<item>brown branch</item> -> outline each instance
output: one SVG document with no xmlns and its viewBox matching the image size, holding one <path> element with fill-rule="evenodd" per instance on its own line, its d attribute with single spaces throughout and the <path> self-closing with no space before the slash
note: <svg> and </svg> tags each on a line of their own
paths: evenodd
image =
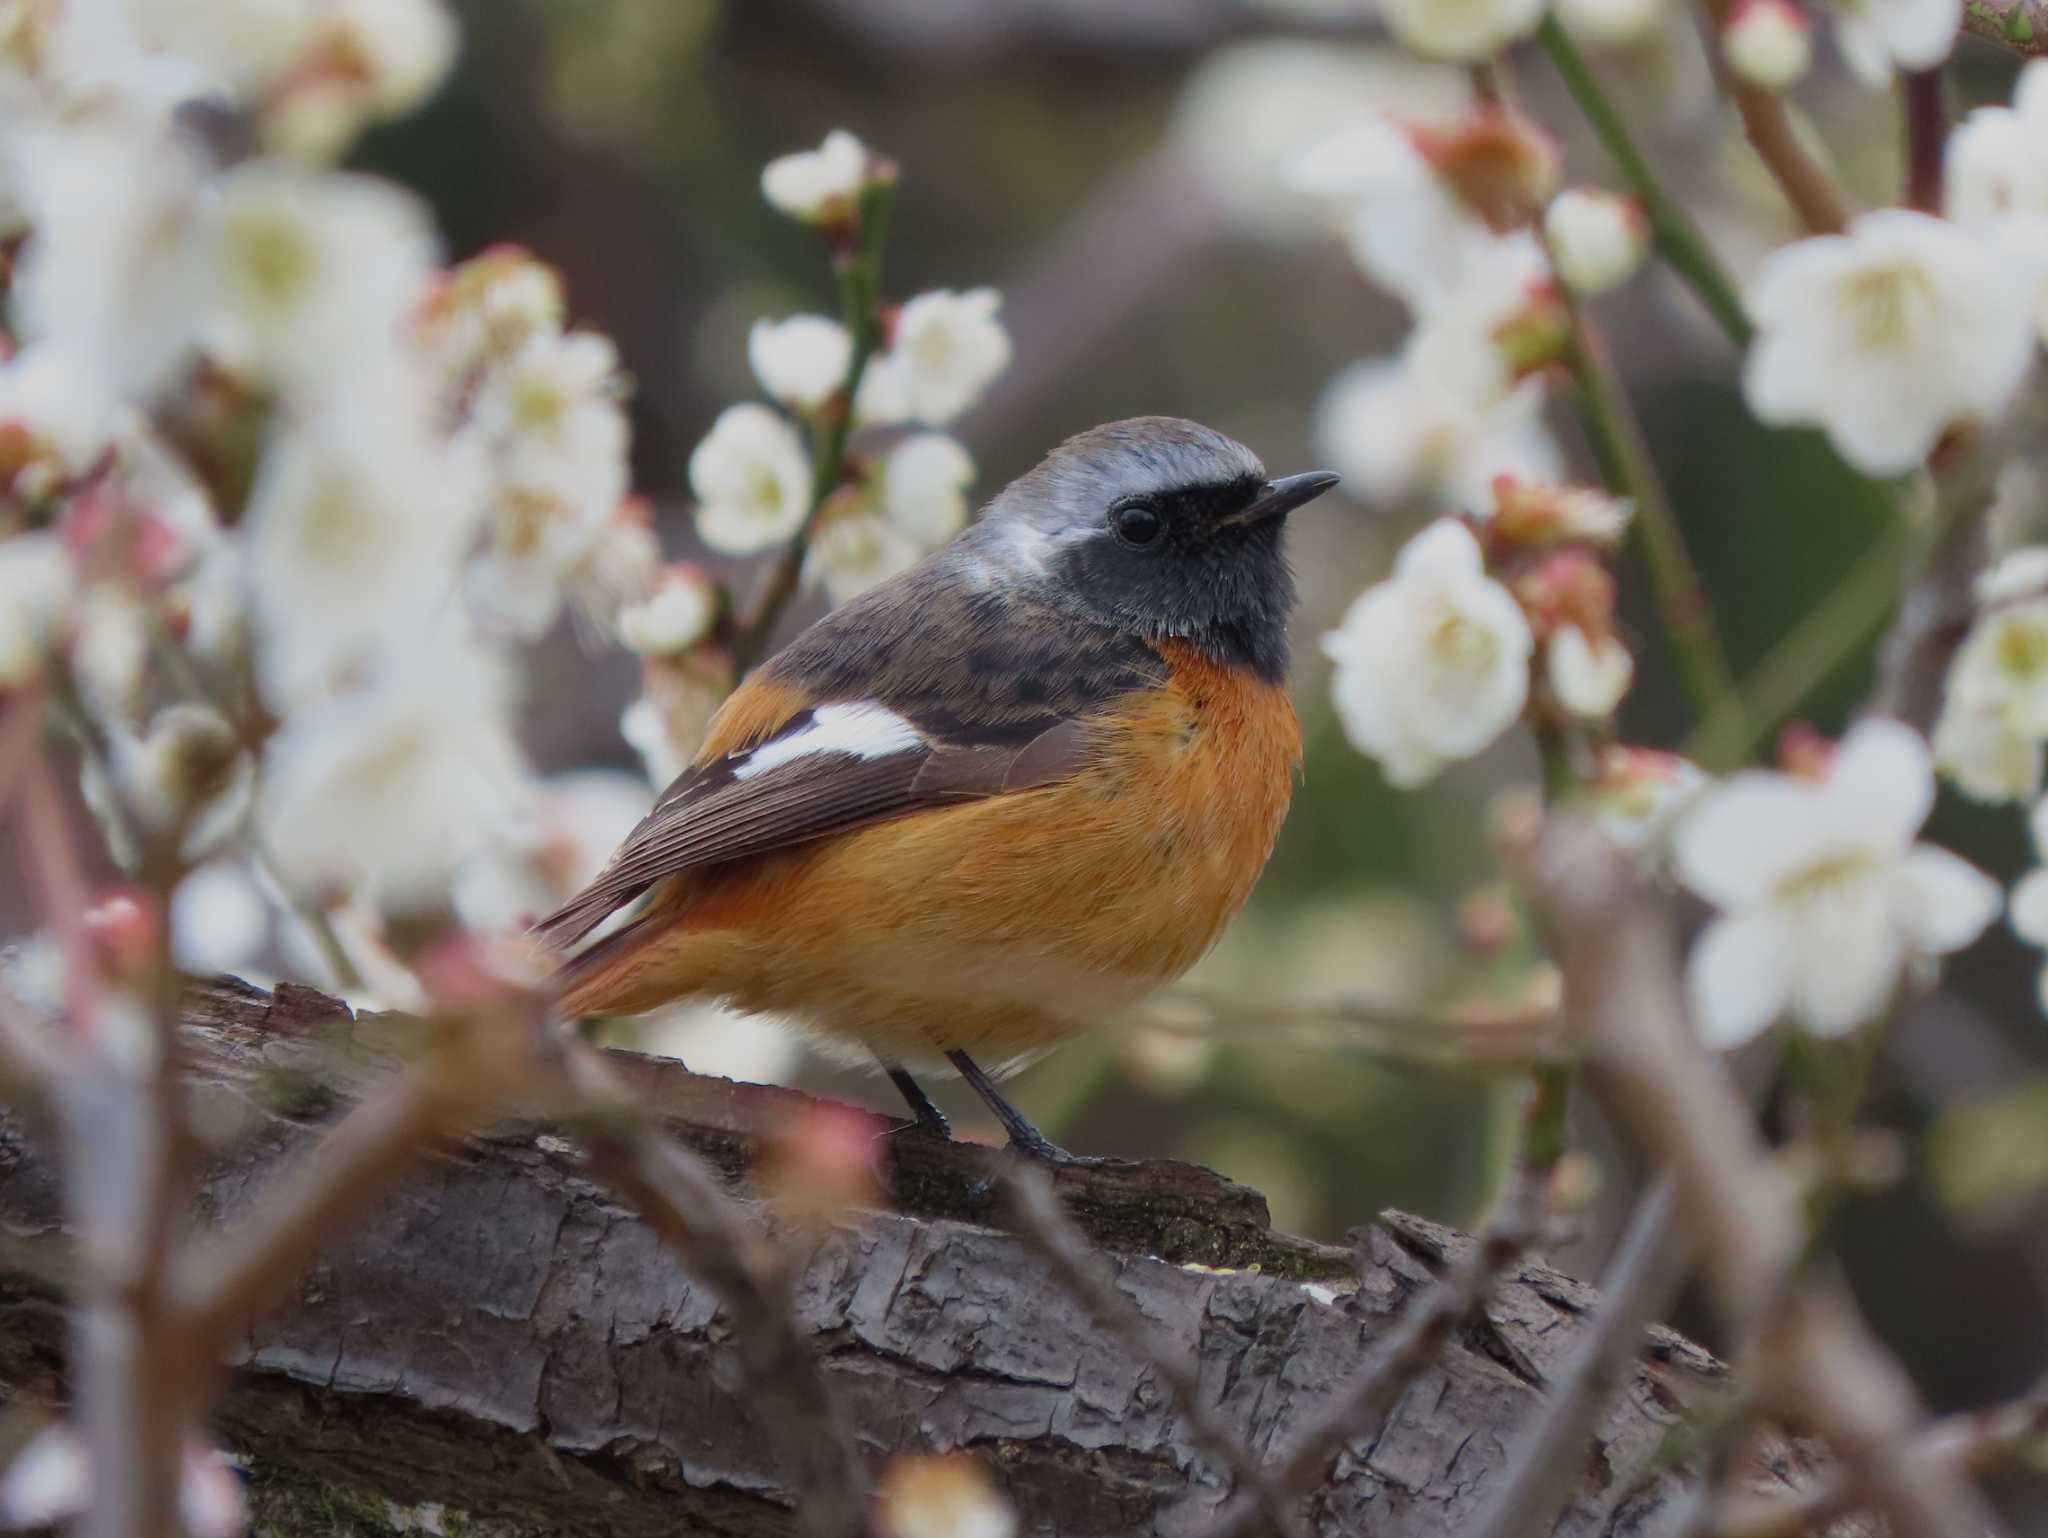
<svg viewBox="0 0 2048 1538">
<path fill-rule="evenodd" d="M 791 1301 L 787 1326 L 852 1424 L 863 1464 L 909 1449 L 971 1448 L 996 1474 L 1030 1530 L 1119 1538 L 1162 1526 L 1214 1465 L 1183 1416 L 1162 1402 L 1156 1367 L 1091 1319 L 1023 1242 L 990 1227 L 986 1149 L 906 1133 L 881 1143 L 896 1210 L 846 1212 L 826 1226 L 769 1223 L 743 1193 L 764 1138 L 813 1104 L 794 1092 L 701 1078 L 670 1062 L 589 1053 L 663 1128 L 599 1113 L 595 1135 L 622 1141 L 653 1222 L 609 1199 L 567 1141 L 523 1124 L 559 1115 L 563 1096 L 538 1080 L 505 1125 L 425 1162 L 324 1245 L 306 1283 L 240 1335 L 213 1422 L 250 1463 L 259 1529 L 288 1538 L 332 1530 L 332 1511 L 434 1502 L 517 1535 L 600 1532 L 629 1538 L 702 1530 L 764 1538 L 794 1531 L 796 1490 L 770 1436 L 781 1415 L 749 1393 L 742 1311 L 664 1249 L 663 1235 L 704 1246 L 706 1267 L 735 1264 Z M 1350 1385 L 1376 1378 L 1442 1289 L 1472 1269 L 1478 1244 L 1418 1220 L 1393 1218 L 1361 1240 L 1361 1257 L 1271 1232 L 1253 1192 L 1164 1161 L 1059 1171 L 1053 1181 L 1077 1228 L 1119 1255 L 1116 1287 L 1162 1339 L 1186 1343 L 1201 1413 L 1249 1450 L 1286 1446 Z M 1448 1538 L 1564 1365 L 1598 1299 L 1573 1280 L 1528 1264 L 1503 1268 L 1485 1309 L 1432 1316 L 1449 1336 L 1323 1485 L 1301 1520 L 1319 1538 L 1368 1527 L 1379 1538 Z M 193 989 L 184 1000 L 186 1089 L 223 1140 L 195 1185 L 204 1228 L 244 1236 L 351 1103 L 374 1096 L 418 1025 L 385 1015 L 354 1022 L 337 1002 L 291 987 L 274 996 L 222 983 Z M 11 1118 L 0 1121 L 0 1390 L 49 1402 L 75 1252 L 51 1168 Z M 1659 1331 L 1613 1407 L 1571 1522 L 1619 1538 L 1674 1538 L 1685 1472 L 1627 1499 L 1591 1469 L 1642 1466 L 1675 1415 L 1708 1414 L 1725 1393 L 1725 1369 L 1668 1333 Z M 707 1218 L 705 1170 L 740 1186 Z M 660 1153 L 670 1133 L 688 1143 L 698 1167 Z M 1794 1489 L 1814 1478 L 1810 1454 L 1792 1450 Z M 203 1390 L 215 1381 L 201 1362 L 187 1376 Z"/>
<path fill-rule="evenodd" d="M 1845 228 L 1855 211 L 1834 178 L 1800 140 L 1783 96 L 1742 81 L 1727 65 L 1721 47 L 1721 35 L 1734 12 L 1736 0 L 1703 0 L 1704 42 L 1709 61 L 1722 92 L 1735 104 L 1748 140 L 1810 234 L 1836 233 Z"/>
<path fill-rule="evenodd" d="M 1905 184 L 1903 190 L 1903 204 L 1926 213 L 1938 215 L 1942 207 L 1943 165 L 1948 123 L 1943 96 L 1944 70 L 1939 66 L 1931 69 L 1904 73 L 1901 80 L 1902 122 L 1904 138 Z"/>
<path fill-rule="evenodd" d="M 2040 0 L 1965 0 L 1962 31 L 2019 55 L 2030 57 L 2048 53 L 2048 4 Z"/>
</svg>

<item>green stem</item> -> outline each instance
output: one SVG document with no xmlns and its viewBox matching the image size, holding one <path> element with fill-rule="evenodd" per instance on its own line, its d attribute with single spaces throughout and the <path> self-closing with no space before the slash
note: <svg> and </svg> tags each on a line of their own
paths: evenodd
<svg viewBox="0 0 2048 1538">
<path fill-rule="evenodd" d="M 1736 289 L 1713 254 L 1702 232 L 1676 200 L 1666 193 L 1656 173 L 1563 25 L 1552 14 L 1544 20 L 1537 36 L 1581 112 L 1629 184 L 1649 222 L 1656 250 L 1693 291 L 1731 341 L 1745 347 L 1754 332 Z"/>
<path fill-rule="evenodd" d="M 845 388 L 814 429 L 812 505 L 803 525 L 777 558 L 747 614 L 734 629 L 731 646 L 735 679 L 744 675 L 761 658 L 785 609 L 797 592 L 807 551 L 819 514 L 843 477 L 856 397 L 866 369 L 880 343 L 879 305 L 883 254 L 893 180 L 871 181 L 861 192 L 856 219 L 856 243 L 835 257 L 842 322 L 853 344 Z"/>
</svg>

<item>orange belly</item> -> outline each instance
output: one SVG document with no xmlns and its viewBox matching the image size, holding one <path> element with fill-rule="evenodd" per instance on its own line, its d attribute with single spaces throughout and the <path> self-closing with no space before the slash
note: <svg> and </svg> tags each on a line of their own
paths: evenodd
<svg viewBox="0 0 2048 1538">
<path fill-rule="evenodd" d="M 1175 656 L 1172 685 L 1105 721 L 1095 762 L 1072 780 L 874 823 L 794 850 L 674 879 L 605 965 L 578 983 L 563 1001 L 575 1013 L 637 1012 L 681 996 L 717 996 L 744 1010 L 780 1013 L 819 1033 L 913 1062 L 955 1047 L 998 1060 L 1028 1056 L 1181 975 L 1210 948 L 1251 892 L 1285 817 L 1301 740 L 1285 691 L 1186 655 Z"/>
</svg>

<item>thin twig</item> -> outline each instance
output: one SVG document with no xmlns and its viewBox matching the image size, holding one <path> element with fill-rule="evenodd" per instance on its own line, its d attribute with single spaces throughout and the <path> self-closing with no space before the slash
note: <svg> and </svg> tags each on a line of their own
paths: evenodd
<svg viewBox="0 0 2048 1538">
<path fill-rule="evenodd" d="M 1828 170 L 1808 150 L 1800 140 L 1785 102 L 1779 94 L 1750 85 L 1727 66 L 1719 40 L 1733 13 L 1736 0 L 1703 0 L 1702 33 L 1711 68 L 1723 93 L 1735 103 L 1749 141 L 1809 233 L 1836 233 L 1846 227 L 1854 212 L 1851 204 Z"/>
<path fill-rule="evenodd" d="M 2048 5 L 2042 0 L 1971 0 L 1963 9 L 1962 30 L 1967 34 L 1982 39 L 2006 50 L 2027 57 L 2048 54 Z"/>
<path fill-rule="evenodd" d="M 810 509 L 801 528 L 778 555 L 750 606 L 734 627 L 730 644 L 735 677 L 744 676 L 764 655 L 779 620 L 798 590 L 809 544 L 822 510 L 842 480 L 859 386 L 881 340 L 879 314 L 882 260 L 894 180 L 880 177 L 864 186 L 858 205 L 852 246 L 834 256 L 843 324 L 853 344 L 845 385 L 813 428 L 813 480 Z"/>
<path fill-rule="evenodd" d="M 99 1013 L 102 990 L 99 967 L 84 925 L 91 895 L 67 831 L 67 818 L 47 762 L 38 758 L 24 770 L 17 812 L 46 915 L 56 935 L 65 968 L 66 1016 L 75 1034 L 88 1039 Z"/>
<path fill-rule="evenodd" d="M 1599 1313 L 1531 1427 L 1517 1444 L 1501 1482 L 1478 1519 L 1464 1529 L 1474 1538 L 1547 1538 L 1583 1482 L 1589 1449 L 1603 1413 L 1640 1350 L 1645 1330 L 1669 1309 L 1692 1262 L 1692 1244 L 1677 1228 L 1675 1187 L 1668 1177 L 1660 1177 L 1640 1196 L 1600 1286 Z"/>
<path fill-rule="evenodd" d="M 2048 1397 L 2034 1395 L 1992 1408 L 1947 1417 L 1931 1425 L 1906 1448 L 1904 1456 L 1916 1463 L 1947 1467 L 1959 1475 L 1980 1475 L 1993 1471 L 2028 1443 L 2048 1436 Z M 1822 1531 L 1854 1510 L 1860 1491 L 1844 1469 L 1829 1473 L 1819 1485 L 1795 1499 L 1747 1500 L 1728 1512 L 1720 1523 L 1708 1530 L 1712 1538 L 1795 1538 Z"/>
<path fill-rule="evenodd" d="M 1046 1178 L 1037 1170 L 1015 1162 L 1003 1181 L 1013 1231 L 1043 1260 L 1059 1283 L 1088 1309 L 1100 1326 L 1117 1337 L 1136 1359 L 1152 1367 L 1174 1398 L 1183 1422 L 1197 1442 L 1230 1468 L 1239 1490 L 1249 1494 L 1259 1512 L 1275 1531 L 1292 1538 L 1302 1531 L 1293 1496 L 1229 1429 L 1212 1416 L 1203 1403 L 1197 1371 L 1173 1345 L 1158 1333 L 1116 1287 L 1086 1238 L 1063 1214 Z"/>
<path fill-rule="evenodd" d="M 1625 179 L 1647 218 L 1656 250 L 1695 294 L 1727 337 L 1739 347 L 1746 346 L 1754 330 L 1737 291 L 1691 214 L 1669 193 L 1563 24 L 1549 13 L 1536 34 L 1578 108 Z"/>
<path fill-rule="evenodd" d="M 1938 65 L 1930 69 L 1904 73 L 1901 84 L 1905 172 L 1904 205 L 1931 214 L 1938 214 L 1942 204 L 1944 155 L 1948 124 L 1943 98 L 1943 69 Z"/>
</svg>

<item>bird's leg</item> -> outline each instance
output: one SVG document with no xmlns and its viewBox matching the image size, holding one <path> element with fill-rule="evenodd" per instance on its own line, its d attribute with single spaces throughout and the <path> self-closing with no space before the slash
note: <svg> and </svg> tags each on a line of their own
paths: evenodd
<svg viewBox="0 0 2048 1538">
<path fill-rule="evenodd" d="M 993 1082 L 965 1051 L 951 1050 L 945 1055 L 1003 1125 L 1013 1149 L 1024 1155 L 1052 1165 L 1078 1165 L 1103 1162 L 1070 1153 L 1047 1139 L 999 1092 Z"/>
<path fill-rule="evenodd" d="M 917 1126 L 943 1139 L 951 1139 L 951 1128 L 947 1118 L 907 1070 L 891 1060 L 877 1057 L 882 1067 L 901 1093 L 912 1112 Z"/>
</svg>

